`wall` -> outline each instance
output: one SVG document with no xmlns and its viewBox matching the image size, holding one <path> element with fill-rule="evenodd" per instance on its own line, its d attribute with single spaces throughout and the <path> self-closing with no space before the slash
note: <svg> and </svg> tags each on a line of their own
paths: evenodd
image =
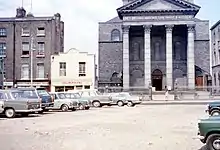
<svg viewBox="0 0 220 150">
<path fill-rule="evenodd" d="M 77 50 L 72 49 L 65 53 L 61 53 L 58 55 L 52 55 L 51 64 L 51 85 L 54 86 L 74 86 L 74 84 L 65 84 L 62 82 L 73 82 L 78 81 L 86 83 L 82 85 L 89 85 L 92 87 L 94 87 L 95 81 L 95 63 L 94 58 L 95 60 L 95 55 L 77 51 Z M 86 76 L 79 77 L 79 62 L 86 62 Z M 59 63 L 61 62 L 66 62 L 66 76 L 60 76 L 59 73 Z"/>
</svg>

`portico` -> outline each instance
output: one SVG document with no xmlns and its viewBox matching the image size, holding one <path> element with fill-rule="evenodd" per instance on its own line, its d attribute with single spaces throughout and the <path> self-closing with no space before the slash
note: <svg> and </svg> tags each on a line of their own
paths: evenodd
<svg viewBox="0 0 220 150">
<path fill-rule="evenodd" d="M 186 25 L 164 25 L 160 26 L 151 24 L 153 25 L 145 25 L 139 26 L 125 25 L 121 28 L 123 28 L 123 70 L 124 74 L 123 79 L 124 87 L 128 88 L 131 86 L 141 86 L 148 87 L 150 81 L 157 88 L 155 89 L 162 90 L 166 86 L 173 87 L 174 81 L 173 71 L 174 69 L 173 64 L 180 64 L 185 63 L 187 67 L 187 80 L 189 88 L 194 89 L 195 87 L 195 73 L 194 60 L 194 24 Z M 156 70 L 161 71 L 162 75 L 165 79 L 157 78 L 159 76 L 152 73 Z M 161 69 L 164 65 L 165 70 Z M 183 35 L 182 31 L 186 31 Z M 135 70 L 136 74 L 132 74 Z M 134 30 L 136 35 L 133 34 Z M 135 65 L 136 69 L 133 69 Z M 142 71 L 142 77 L 140 74 Z M 143 49 L 144 52 L 142 52 L 142 47 Z M 176 29 L 173 31 L 174 27 Z M 136 66 L 139 64 L 139 67 Z M 132 76 L 136 75 L 136 77 Z"/>
</svg>

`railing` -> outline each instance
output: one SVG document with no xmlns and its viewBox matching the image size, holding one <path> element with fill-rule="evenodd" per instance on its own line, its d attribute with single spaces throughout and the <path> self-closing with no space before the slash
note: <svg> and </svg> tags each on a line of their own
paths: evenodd
<svg viewBox="0 0 220 150">
<path fill-rule="evenodd" d="M 174 86 L 174 88 L 170 91 L 168 91 L 168 93 L 172 100 L 210 100 L 219 99 L 220 101 L 220 86 L 198 86 L 194 88 L 196 89 L 190 89 L 186 86 Z M 99 87 L 97 88 L 100 92 L 105 93 L 113 93 L 124 92 L 128 92 L 132 95 L 136 95 L 145 97 L 145 100 L 164 100 L 166 95 L 166 90 L 164 89 L 160 91 L 154 91 L 154 90 L 151 86 L 147 87 L 130 87 L 126 89 L 122 87 L 117 86 L 113 87 L 109 87 L 107 86 L 105 87 Z"/>
</svg>

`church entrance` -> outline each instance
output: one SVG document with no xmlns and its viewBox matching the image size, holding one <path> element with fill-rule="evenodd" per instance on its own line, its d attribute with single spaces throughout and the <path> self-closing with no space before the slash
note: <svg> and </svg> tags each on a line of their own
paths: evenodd
<svg viewBox="0 0 220 150">
<path fill-rule="evenodd" d="M 162 82 L 163 76 L 162 72 L 158 69 L 157 69 L 153 71 L 152 76 L 152 86 L 155 87 L 156 91 L 162 91 Z"/>
</svg>

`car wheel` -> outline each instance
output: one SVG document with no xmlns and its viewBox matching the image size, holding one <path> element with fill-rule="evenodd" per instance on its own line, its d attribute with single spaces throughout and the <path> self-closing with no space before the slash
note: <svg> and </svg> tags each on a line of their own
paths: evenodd
<svg viewBox="0 0 220 150">
<path fill-rule="evenodd" d="M 123 101 L 118 101 L 117 104 L 119 107 L 125 106 L 124 105 Z"/>
<path fill-rule="evenodd" d="M 219 116 L 220 115 L 220 111 L 218 110 L 214 110 L 211 112 L 211 116 Z"/>
<path fill-rule="evenodd" d="M 220 150 L 220 134 L 213 134 L 209 136 L 206 143 L 207 143 L 208 149 L 211 150 Z"/>
<path fill-rule="evenodd" d="M 97 108 L 97 107 L 101 107 L 101 103 L 98 101 L 94 101 L 93 104 L 93 106 Z"/>
<path fill-rule="evenodd" d="M 84 110 L 84 106 L 81 104 L 79 104 L 79 108 L 80 110 Z"/>
<path fill-rule="evenodd" d="M 72 111 L 76 111 L 76 108 L 72 108 Z"/>
<path fill-rule="evenodd" d="M 5 110 L 5 116 L 8 118 L 14 118 L 15 116 L 15 110 L 13 108 L 9 108 Z"/>
<path fill-rule="evenodd" d="M 127 106 L 129 107 L 133 107 L 135 105 L 130 101 L 128 101 Z"/>
<path fill-rule="evenodd" d="M 64 112 L 68 111 L 69 108 L 68 107 L 66 104 L 64 104 L 61 106 L 61 110 Z"/>
<path fill-rule="evenodd" d="M 85 107 L 85 110 L 89 110 L 91 108 L 89 107 Z"/>
</svg>

